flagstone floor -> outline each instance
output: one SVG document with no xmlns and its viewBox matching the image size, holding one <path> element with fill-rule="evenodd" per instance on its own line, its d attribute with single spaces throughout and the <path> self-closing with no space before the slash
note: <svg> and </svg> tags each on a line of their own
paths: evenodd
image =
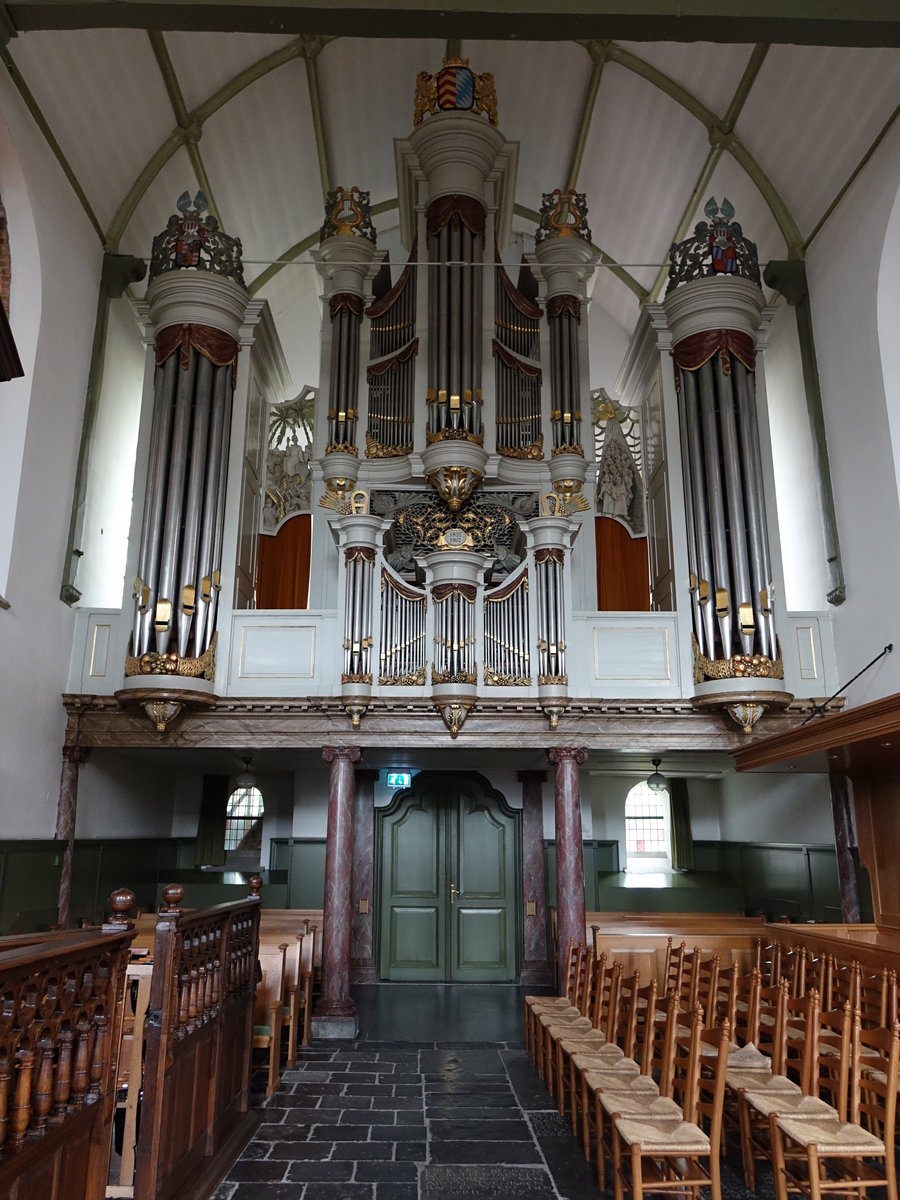
<svg viewBox="0 0 900 1200">
<path fill-rule="evenodd" d="M 258 1097 L 261 1121 L 255 1135 L 216 1192 L 213 1200 L 595 1200 L 600 1191 L 567 1122 L 560 1118 L 531 1065 L 521 1042 L 521 989 L 512 986 L 382 985 L 355 989 L 361 1028 L 357 1041 L 318 1041 L 303 1051 L 297 1069 L 284 1073 L 280 1090 L 270 1098 Z M 727 1168 L 723 1185 L 724 1200 L 751 1200 L 739 1175 Z M 765 1176 L 757 1197 L 772 1200 L 771 1184 Z"/>
</svg>

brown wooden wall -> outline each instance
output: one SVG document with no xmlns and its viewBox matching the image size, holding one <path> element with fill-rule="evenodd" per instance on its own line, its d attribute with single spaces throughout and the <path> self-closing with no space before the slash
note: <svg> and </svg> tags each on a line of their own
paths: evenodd
<svg viewBox="0 0 900 1200">
<path fill-rule="evenodd" d="M 301 513 L 287 520 L 275 535 L 264 534 L 259 537 L 256 588 L 258 609 L 305 609 L 308 604 L 312 515 Z"/>
<path fill-rule="evenodd" d="M 648 545 L 646 537 L 633 538 L 621 523 L 608 517 L 597 517 L 595 521 L 596 541 L 598 609 L 602 611 L 649 611 L 650 603 Z"/>
</svg>

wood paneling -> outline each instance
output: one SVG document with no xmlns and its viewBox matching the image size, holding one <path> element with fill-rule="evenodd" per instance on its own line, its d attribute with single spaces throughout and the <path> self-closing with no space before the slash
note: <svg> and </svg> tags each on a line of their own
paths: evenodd
<svg viewBox="0 0 900 1200">
<path fill-rule="evenodd" d="M 275 535 L 260 535 L 258 546 L 256 593 L 256 606 L 260 609 L 305 609 L 308 604 L 311 540 L 311 514 L 299 514 L 285 522 Z"/>
<path fill-rule="evenodd" d="M 597 517 L 595 521 L 596 530 L 597 578 L 598 610 L 603 611 L 650 611 L 650 589 L 647 538 L 633 538 L 621 523 L 609 517 Z"/>
</svg>

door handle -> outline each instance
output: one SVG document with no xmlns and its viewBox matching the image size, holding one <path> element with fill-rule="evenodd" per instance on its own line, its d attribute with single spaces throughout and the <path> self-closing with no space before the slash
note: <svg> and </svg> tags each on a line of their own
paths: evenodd
<svg viewBox="0 0 900 1200">
<path fill-rule="evenodd" d="M 450 888 L 450 896 L 451 904 L 455 904 L 455 897 L 460 894 L 460 890 L 454 885 L 456 884 L 451 883 Z"/>
</svg>

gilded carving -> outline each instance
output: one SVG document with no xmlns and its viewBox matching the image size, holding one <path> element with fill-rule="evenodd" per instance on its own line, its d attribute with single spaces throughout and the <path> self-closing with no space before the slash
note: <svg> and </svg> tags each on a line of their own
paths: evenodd
<svg viewBox="0 0 900 1200">
<path fill-rule="evenodd" d="M 743 678 L 753 679 L 768 678 L 782 680 L 784 676 L 783 660 L 781 656 L 774 660 L 765 655 L 736 654 L 727 659 L 710 659 L 701 652 L 695 636 L 692 633 L 692 646 L 694 658 L 694 683 L 698 684 L 708 680 Z"/>
<path fill-rule="evenodd" d="M 532 461 L 543 459 L 543 436 L 541 433 L 529 446 L 519 447 L 498 446 L 497 451 L 501 456 L 515 459 Z"/>
<path fill-rule="evenodd" d="M 483 674 L 485 686 L 500 686 L 529 687 L 531 683 L 530 677 L 518 675 L 509 675 L 501 674 L 485 668 Z"/>
<path fill-rule="evenodd" d="M 200 656 L 195 658 L 181 657 L 176 652 L 160 653 L 151 651 L 139 656 L 127 655 L 125 665 L 125 677 L 148 676 L 176 676 L 186 678 L 202 678 L 214 683 L 215 675 L 215 654 L 218 632 L 213 635 L 209 648 Z"/>
<path fill-rule="evenodd" d="M 401 457 L 411 454 L 414 442 L 410 441 L 401 445 L 384 445 L 367 432 L 366 437 L 366 457 L 372 459 L 379 459 Z"/>
<path fill-rule="evenodd" d="M 427 672 L 425 666 L 423 666 L 417 670 L 401 676 L 380 676 L 378 681 L 380 686 L 424 686 L 427 681 Z"/>
</svg>

